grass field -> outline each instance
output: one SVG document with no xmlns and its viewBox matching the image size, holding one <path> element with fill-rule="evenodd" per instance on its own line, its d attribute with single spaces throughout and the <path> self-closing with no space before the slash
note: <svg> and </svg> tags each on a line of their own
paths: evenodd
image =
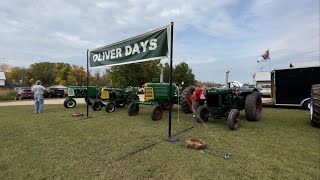
<svg viewBox="0 0 320 180">
<path fill-rule="evenodd" d="M 127 115 L 126 108 L 117 110 L 110 114 L 104 111 L 94 112 L 90 109 L 90 113 L 94 118 L 70 117 L 73 112 L 86 112 L 85 104 L 78 106 L 74 109 L 66 109 L 61 105 L 46 105 L 44 114 L 33 114 L 33 106 L 0 107 L 0 179 L 320 179 L 320 129 L 315 128 L 310 125 L 308 111 L 294 109 L 264 108 L 262 121 L 256 122 L 247 122 L 243 111 L 241 115 L 242 120 L 240 130 L 230 132 L 224 120 L 215 120 L 211 119 L 207 122 L 208 130 L 204 125 L 196 123 L 189 114 L 180 113 L 180 122 L 177 121 L 177 105 L 173 110 L 172 120 L 173 134 L 193 126 L 194 128 L 177 136 L 181 141 L 172 143 L 164 141 L 152 147 L 121 160 L 118 159 L 133 151 L 166 137 L 168 133 L 168 115 L 166 111 L 162 120 L 157 122 L 151 121 L 150 117 L 151 107 L 147 106 L 141 106 L 139 115 L 131 117 Z M 218 140 L 224 150 L 230 151 L 232 155 L 231 159 L 226 159 L 200 151 L 185 148 L 181 145 L 182 141 L 190 137 L 201 138 L 211 147 L 219 147 Z"/>
</svg>

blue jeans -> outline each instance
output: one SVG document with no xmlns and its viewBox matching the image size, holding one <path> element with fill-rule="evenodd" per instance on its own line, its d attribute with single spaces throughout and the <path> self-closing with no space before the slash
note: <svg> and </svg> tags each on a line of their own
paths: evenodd
<svg viewBox="0 0 320 180">
<path fill-rule="evenodd" d="M 35 107 L 35 113 L 42 113 L 44 108 L 44 101 L 43 94 L 36 94 L 34 95 Z"/>
</svg>

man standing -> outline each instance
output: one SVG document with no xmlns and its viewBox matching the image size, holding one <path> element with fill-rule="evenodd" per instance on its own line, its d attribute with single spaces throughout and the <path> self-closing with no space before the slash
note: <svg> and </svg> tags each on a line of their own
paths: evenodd
<svg viewBox="0 0 320 180">
<path fill-rule="evenodd" d="M 32 91 L 34 94 L 35 107 L 35 111 L 36 115 L 38 113 L 42 113 L 44 108 L 44 99 L 43 95 L 44 93 L 45 87 L 41 85 L 41 81 L 39 80 L 37 80 L 35 85 L 32 87 Z"/>
<path fill-rule="evenodd" d="M 193 118 L 197 117 L 196 116 L 196 111 L 201 101 L 200 100 L 204 101 L 205 99 L 205 90 L 206 86 L 204 86 L 206 85 L 202 86 L 202 88 L 199 88 L 194 91 L 192 97 L 191 95 L 192 102 L 192 104 Z"/>
</svg>

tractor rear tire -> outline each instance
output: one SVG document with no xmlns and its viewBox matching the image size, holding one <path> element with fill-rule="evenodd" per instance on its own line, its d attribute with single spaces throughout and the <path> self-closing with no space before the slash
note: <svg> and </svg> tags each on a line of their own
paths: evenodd
<svg viewBox="0 0 320 180">
<path fill-rule="evenodd" d="M 257 92 L 252 92 L 251 94 L 247 95 L 245 102 L 245 112 L 247 120 L 252 121 L 259 121 L 261 117 L 262 111 L 262 103 L 261 94 Z"/>
<path fill-rule="evenodd" d="M 163 114 L 162 106 L 159 104 L 158 105 L 154 105 L 152 109 L 151 115 L 151 119 L 154 121 L 157 121 L 161 119 Z"/>
<path fill-rule="evenodd" d="M 230 130 L 237 130 L 240 126 L 240 111 L 237 109 L 232 109 L 229 114 L 228 117 L 228 125 Z"/>
<path fill-rule="evenodd" d="M 64 102 L 64 107 L 67 108 L 74 108 L 76 105 L 76 101 L 73 99 L 66 99 Z"/>
<path fill-rule="evenodd" d="M 198 123 L 200 123 L 207 122 L 209 117 L 209 110 L 204 106 L 200 106 L 198 107 L 196 113 L 197 111 L 196 119 Z"/>
<path fill-rule="evenodd" d="M 311 120 L 311 125 L 315 127 L 320 127 L 320 84 L 316 84 L 318 85 L 313 85 L 311 91 L 311 104 L 310 108 Z"/>
<path fill-rule="evenodd" d="M 92 109 L 95 111 L 100 111 L 102 108 L 103 104 L 100 102 L 94 102 L 92 105 Z"/>
<path fill-rule="evenodd" d="M 185 88 L 182 93 L 180 98 L 180 102 L 182 109 L 183 112 L 186 113 L 192 113 L 192 102 L 191 97 L 194 91 L 195 91 L 195 87 L 193 86 L 189 86 Z"/>
<path fill-rule="evenodd" d="M 128 109 L 128 115 L 130 116 L 134 116 L 138 114 L 139 112 L 139 104 L 137 104 L 133 102 L 129 104 Z"/>
<path fill-rule="evenodd" d="M 112 102 L 108 102 L 106 105 L 106 109 L 105 107 L 106 112 L 110 113 L 114 112 L 116 107 L 114 103 Z"/>
<path fill-rule="evenodd" d="M 128 95 L 126 101 L 126 105 L 130 106 L 129 105 L 129 104 L 135 101 L 139 101 L 140 100 L 138 95 L 136 93 L 132 92 L 132 93 Z"/>
</svg>

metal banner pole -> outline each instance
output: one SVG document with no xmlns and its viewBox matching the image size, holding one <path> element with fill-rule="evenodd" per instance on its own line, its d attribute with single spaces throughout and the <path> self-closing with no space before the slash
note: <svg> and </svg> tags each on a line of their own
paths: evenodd
<svg viewBox="0 0 320 180">
<path fill-rule="evenodd" d="M 87 103 L 87 118 L 89 118 L 89 51 L 87 48 L 87 81 L 86 79 L 87 83 L 86 88 L 87 89 L 86 93 L 87 91 L 87 97 L 86 95 L 87 100 L 86 105 Z"/>
<path fill-rule="evenodd" d="M 171 106 L 172 100 L 172 63 L 173 59 L 172 61 L 173 55 L 173 27 L 174 23 L 172 21 L 171 23 L 170 29 L 171 31 L 171 44 L 170 49 L 171 47 L 170 54 L 170 70 L 169 87 L 170 85 L 169 90 L 169 94 L 170 92 L 169 99 L 169 126 L 168 130 L 169 135 L 167 139 L 166 140 L 166 141 L 173 142 L 177 140 L 177 138 L 176 138 L 171 135 L 172 113 L 172 104 Z"/>
</svg>

